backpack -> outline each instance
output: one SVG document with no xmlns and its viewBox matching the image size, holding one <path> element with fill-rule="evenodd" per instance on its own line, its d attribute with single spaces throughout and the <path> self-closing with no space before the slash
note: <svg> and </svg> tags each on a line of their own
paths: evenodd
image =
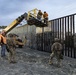
<svg viewBox="0 0 76 75">
<path fill-rule="evenodd" d="M 60 50 L 60 44 L 58 43 L 56 43 L 54 49 L 55 47 L 56 52 L 58 50 Z"/>
</svg>

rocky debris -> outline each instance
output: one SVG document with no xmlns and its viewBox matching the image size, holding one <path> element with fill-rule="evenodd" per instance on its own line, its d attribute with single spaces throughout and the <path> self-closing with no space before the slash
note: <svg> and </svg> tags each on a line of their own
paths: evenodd
<svg viewBox="0 0 76 75">
<path fill-rule="evenodd" d="M 50 54 L 50 53 L 43 52 L 35 50 L 25 47 L 20 49 L 17 48 L 16 52 L 17 50 L 17 56 L 16 54 L 17 58 L 16 56 L 17 62 L 18 63 L 12 64 L 13 63 L 10 64 L 7 59 L 7 58 L 2 59 L 1 57 L 0 64 L 0 75 L 76 75 L 76 59 L 71 58 L 67 57 L 64 57 L 63 61 L 62 62 L 62 67 L 58 68 L 60 67 L 57 67 L 56 63 L 56 59 L 54 59 L 54 64 L 53 65 L 49 65 L 48 62 Z M 8 53 L 7 54 L 8 56 Z"/>
</svg>

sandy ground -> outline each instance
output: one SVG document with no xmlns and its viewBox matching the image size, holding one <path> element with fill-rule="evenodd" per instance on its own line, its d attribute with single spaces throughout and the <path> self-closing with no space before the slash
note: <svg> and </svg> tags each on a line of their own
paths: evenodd
<svg viewBox="0 0 76 75">
<path fill-rule="evenodd" d="M 56 65 L 56 59 L 54 59 L 54 64 L 53 65 L 49 65 L 48 62 L 50 54 L 50 53 L 43 52 L 31 49 L 27 47 L 26 47 L 19 49 L 18 47 L 16 50 L 16 57 L 17 63 L 13 64 L 12 63 L 10 64 L 7 59 L 7 57 L 4 59 L 3 60 L 0 56 L 0 75 L 76 75 L 76 59 L 71 58 L 67 57 L 64 57 L 63 61 L 62 62 L 62 67 L 58 68 Z M 8 55 L 7 51 L 6 54 Z"/>
</svg>

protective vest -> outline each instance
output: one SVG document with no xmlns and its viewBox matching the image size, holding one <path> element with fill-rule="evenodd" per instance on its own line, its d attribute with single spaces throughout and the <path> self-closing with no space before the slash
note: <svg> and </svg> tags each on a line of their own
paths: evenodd
<svg viewBox="0 0 76 75">
<path fill-rule="evenodd" d="M 4 36 L 0 34 L 0 41 L 2 44 L 6 44 L 6 37 L 4 37 Z"/>
</svg>

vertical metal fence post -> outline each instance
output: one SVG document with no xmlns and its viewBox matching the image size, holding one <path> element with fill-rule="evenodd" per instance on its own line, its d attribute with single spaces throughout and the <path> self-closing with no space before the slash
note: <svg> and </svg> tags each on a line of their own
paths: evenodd
<svg viewBox="0 0 76 75">
<path fill-rule="evenodd" d="M 73 36 L 75 33 L 75 15 L 73 15 Z M 74 47 L 74 58 L 76 58 L 76 51 Z"/>
</svg>

